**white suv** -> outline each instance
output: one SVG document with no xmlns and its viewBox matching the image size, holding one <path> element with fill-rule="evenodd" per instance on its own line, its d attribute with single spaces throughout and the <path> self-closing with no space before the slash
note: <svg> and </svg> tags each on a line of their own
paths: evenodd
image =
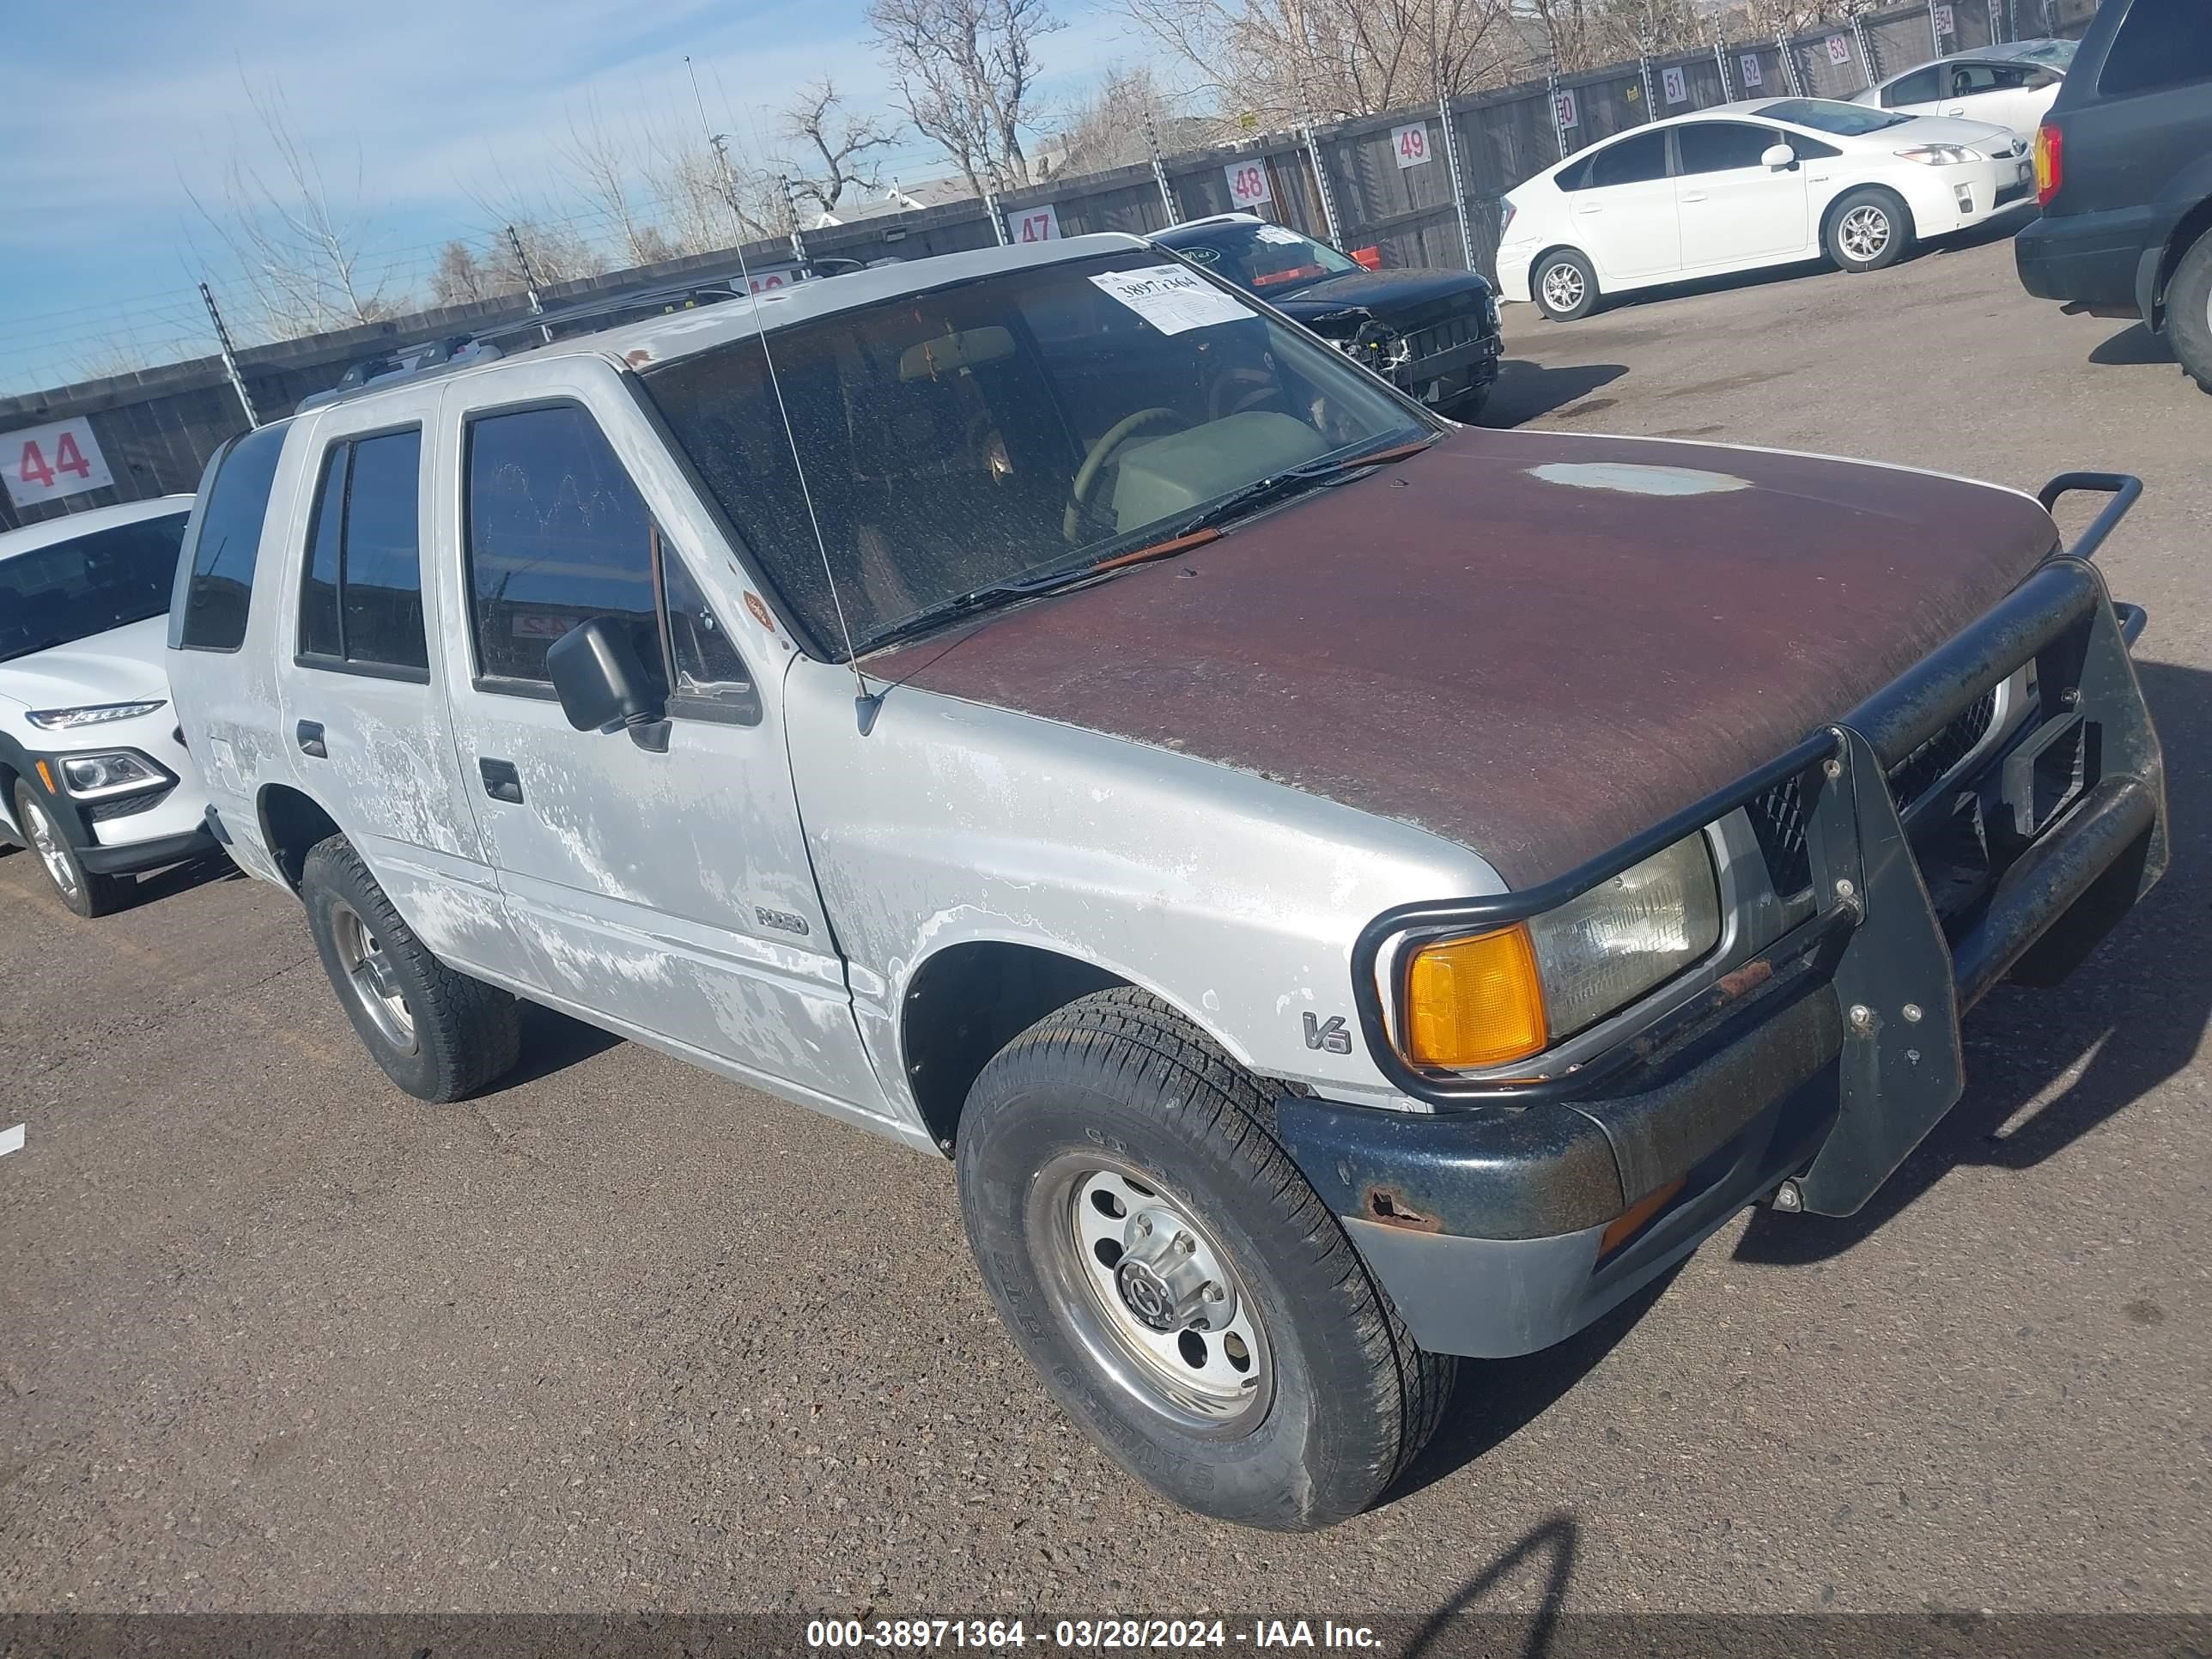
<svg viewBox="0 0 2212 1659">
<path fill-rule="evenodd" d="M 206 804 L 170 707 L 164 659 L 166 618 L 192 498 L 180 495 L 97 509 L 0 536 L 0 844 L 33 848 L 65 904 L 82 917 L 117 908 L 132 890 L 129 876 L 216 849 L 204 821 Z"/>
</svg>

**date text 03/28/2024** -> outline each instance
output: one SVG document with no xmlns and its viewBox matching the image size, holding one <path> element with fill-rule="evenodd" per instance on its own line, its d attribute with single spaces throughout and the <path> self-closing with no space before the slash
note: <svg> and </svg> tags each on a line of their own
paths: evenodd
<svg viewBox="0 0 2212 1659">
<path fill-rule="evenodd" d="M 1381 1644 L 1370 1626 L 1322 1620 L 1257 1619 L 1241 1627 L 1218 1619 L 1144 1619 L 1061 1620 L 1032 1628 L 1021 1620 L 908 1618 L 891 1620 L 811 1620 L 805 1632 L 807 1645 L 815 1649 L 1021 1650 L 1031 1643 L 1048 1648 L 1084 1650 L 1173 1650 L 1241 1646 L 1258 1650 L 1369 1650 Z"/>
</svg>

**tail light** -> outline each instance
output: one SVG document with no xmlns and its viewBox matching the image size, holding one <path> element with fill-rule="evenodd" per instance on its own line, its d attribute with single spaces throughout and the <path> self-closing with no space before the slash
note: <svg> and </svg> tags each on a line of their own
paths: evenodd
<svg viewBox="0 0 2212 1659">
<path fill-rule="evenodd" d="M 2038 206 L 2046 206 L 2058 190 L 2063 180 L 2063 138 L 2061 128 L 2048 119 L 2039 126 L 2034 143 L 2033 161 Z"/>
<path fill-rule="evenodd" d="M 1499 237 L 1502 243 L 1516 212 L 1516 204 L 1509 198 L 1501 200 L 1501 213 L 1499 228 Z"/>
</svg>

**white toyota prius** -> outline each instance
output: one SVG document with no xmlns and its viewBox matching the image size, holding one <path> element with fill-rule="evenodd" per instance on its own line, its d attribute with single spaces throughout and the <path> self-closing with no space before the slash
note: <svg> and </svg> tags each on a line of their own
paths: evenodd
<svg viewBox="0 0 2212 1659">
<path fill-rule="evenodd" d="M 1503 199 L 1498 270 L 1504 298 L 1535 301 L 1556 321 L 1585 315 L 1603 295 L 1826 257 L 1846 271 L 1875 270 L 1900 258 L 1915 240 L 1965 230 L 2034 191 L 2028 147 L 2008 130 L 1984 122 L 1914 116 L 1838 101 L 1795 98 L 1735 102 L 1653 123 L 1589 147 L 1517 186 Z"/>
</svg>

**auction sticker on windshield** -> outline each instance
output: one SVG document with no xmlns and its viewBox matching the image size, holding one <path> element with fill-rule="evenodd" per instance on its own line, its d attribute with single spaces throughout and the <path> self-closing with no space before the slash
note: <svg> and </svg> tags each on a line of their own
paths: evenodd
<svg viewBox="0 0 2212 1659">
<path fill-rule="evenodd" d="M 1184 267 L 1166 265 L 1094 274 L 1089 279 L 1103 291 L 1137 313 L 1162 333 L 1171 335 L 1195 328 L 1247 319 L 1255 314 L 1240 302 Z"/>
</svg>

